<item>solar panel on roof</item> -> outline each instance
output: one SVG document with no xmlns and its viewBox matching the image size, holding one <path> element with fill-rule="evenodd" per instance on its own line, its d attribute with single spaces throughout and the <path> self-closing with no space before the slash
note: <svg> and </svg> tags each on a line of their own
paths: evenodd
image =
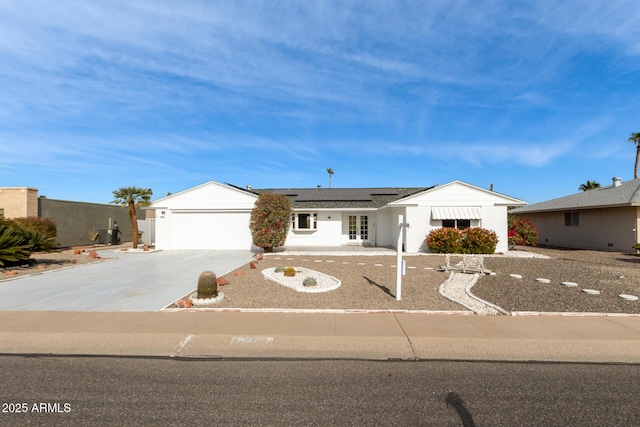
<svg viewBox="0 0 640 427">
<path fill-rule="evenodd" d="M 368 191 L 363 191 L 360 189 L 310 189 L 306 190 L 299 191 L 296 201 L 367 201 L 371 200 L 371 196 Z"/>
</svg>

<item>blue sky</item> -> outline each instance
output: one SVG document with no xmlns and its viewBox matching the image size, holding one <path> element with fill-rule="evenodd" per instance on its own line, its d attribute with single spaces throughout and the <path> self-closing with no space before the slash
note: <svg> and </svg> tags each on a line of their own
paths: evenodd
<svg viewBox="0 0 640 427">
<path fill-rule="evenodd" d="M 334 169 L 333 187 L 430 186 L 458 179 L 533 203 L 577 192 L 580 184 L 592 179 L 609 186 L 613 175 L 632 180 L 635 147 L 626 141 L 632 132 L 640 132 L 640 8 L 636 0 L 542 1 L 256 1 L 185 2 L 165 1 L 4 1 L 0 2 L 0 186 L 32 186 L 48 198 L 104 203 L 112 201 L 112 190 L 126 186 L 151 187 L 155 199 L 212 180 L 256 187 L 328 187 L 327 167 Z"/>
</svg>

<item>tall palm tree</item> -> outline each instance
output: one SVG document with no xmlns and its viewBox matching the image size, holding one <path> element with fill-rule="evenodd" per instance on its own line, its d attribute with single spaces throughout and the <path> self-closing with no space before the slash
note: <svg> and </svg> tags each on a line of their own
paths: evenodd
<svg viewBox="0 0 640 427">
<path fill-rule="evenodd" d="M 131 222 L 132 242 L 134 250 L 138 245 L 138 229 L 137 222 L 136 207 L 147 206 L 150 204 L 150 199 L 153 193 L 151 189 L 132 187 L 124 187 L 113 191 L 114 199 L 111 203 L 129 207 L 128 208 L 128 212 Z"/>
<path fill-rule="evenodd" d="M 587 191 L 592 189 L 599 188 L 601 187 L 600 183 L 599 183 L 596 181 L 591 181 L 587 180 L 586 184 L 581 184 L 579 188 L 579 190 L 583 191 Z"/>
<path fill-rule="evenodd" d="M 334 172 L 332 168 L 329 168 L 326 170 L 329 175 L 329 188 L 331 188 L 331 185 L 332 175 L 334 175 Z"/>
<path fill-rule="evenodd" d="M 633 142 L 636 146 L 636 153 L 634 171 L 634 179 L 638 179 L 638 168 L 640 157 L 640 132 L 635 132 L 637 133 L 632 133 L 630 137 L 628 138 L 628 142 Z"/>
</svg>

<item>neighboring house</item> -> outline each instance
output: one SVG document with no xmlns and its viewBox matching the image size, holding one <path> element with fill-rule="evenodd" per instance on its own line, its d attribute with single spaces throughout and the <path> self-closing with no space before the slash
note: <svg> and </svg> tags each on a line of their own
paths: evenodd
<svg viewBox="0 0 640 427">
<path fill-rule="evenodd" d="M 620 178 L 613 178 L 613 185 L 594 189 L 519 208 L 512 211 L 520 217 L 528 219 L 537 226 L 540 234 L 539 244 L 560 247 L 629 252 L 636 252 L 632 248 L 638 241 L 638 230 L 640 226 L 640 179 L 621 182 Z"/>
<path fill-rule="evenodd" d="M 118 228 L 120 233 L 119 238 L 123 241 L 131 241 L 131 227 L 127 209 L 120 206 L 60 200 L 38 197 L 38 190 L 34 188 L 20 187 L 0 187 L 0 215 L 7 219 L 26 217 L 33 217 L 48 218 L 57 224 L 57 239 L 61 247 L 88 245 L 93 243 L 89 234 L 93 230 L 100 233 L 97 243 L 113 243 L 114 229 Z M 140 230 L 146 232 L 141 239 L 148 243 L 152 243 L 148 236 L 153 236 L 153 225 L 146 222 L 142 225 L 139 220 Z"/>
<path fill-rule="evenodd" d="M 287 195 L 292 203 L 293 212 L 290 230 L 284 245 L 290 247 L 332 247 L 346 245 L 366 245 L 396 247 L 399 215 L 404 215 L 404 221 L 409 224 L 403 244 L 405 252 L 428 252 L 424 241 L 430 230 L 444 226 L 464 228 L 470 226 L 478 226 L 494 230 L 500 238 L 496 252 L 504 252 L 508 249 L 507 226 L 507 207 L 526 205 L 523 201 L 458 181 L 439 186 L 414 188 L 324 188 L 251 190 L 212 181 L 155 201 L 150 208 L 156 210 L 156 248 L 161 249 L 251 249 L 252 241 L 249 225 L 251 211 L 260 192 L 273 192 Z"/>
</svg>

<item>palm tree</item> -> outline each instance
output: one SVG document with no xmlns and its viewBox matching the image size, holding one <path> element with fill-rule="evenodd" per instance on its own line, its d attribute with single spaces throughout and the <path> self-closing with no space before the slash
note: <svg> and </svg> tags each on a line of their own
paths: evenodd
<svg viewBox="0 0 640 427">
<path fill-rule="evenodd" d="M 119 204 L 123 206 L 127 206 L 131 224 L 132 239 L 133 249 L 137 248 L 138 244 L 138 229 L 137 222 L 136 207 L 147 206 L 150 204 L 150 199 L 152 195 L 152 190 L 150 189 L 133 187 L 124 187 L 113 191 L 114 199 L 111 203 L 115 204 Z"/>
<path fill-rule="evenodd" d="M 638 166 L 640 158 L 640 132 L 635 132 L 637 133 L 632 133 L 630 137 L 628 138 L 628 142 L 633 142 L 636 146 L 636 153 L 634 171 L 634 179 L 638 179 Z"/>
<path fill-rule="evenodd" d="M 329 168 L 326 170 L 329 175 L 329 188 L 331 188 L 331 184 L 332 176 L 334 173 L 333 169 L 331 168 Z"/>
<path fill-rule="evenodd" d="M 599 188 L 602 186 L 596 181 L 591 181 L 587 180 L 586 184 L 581 184 L 579 188 L 579 190 L 584 191 L 582 192 L 597 188 Z"/>
</svg>

